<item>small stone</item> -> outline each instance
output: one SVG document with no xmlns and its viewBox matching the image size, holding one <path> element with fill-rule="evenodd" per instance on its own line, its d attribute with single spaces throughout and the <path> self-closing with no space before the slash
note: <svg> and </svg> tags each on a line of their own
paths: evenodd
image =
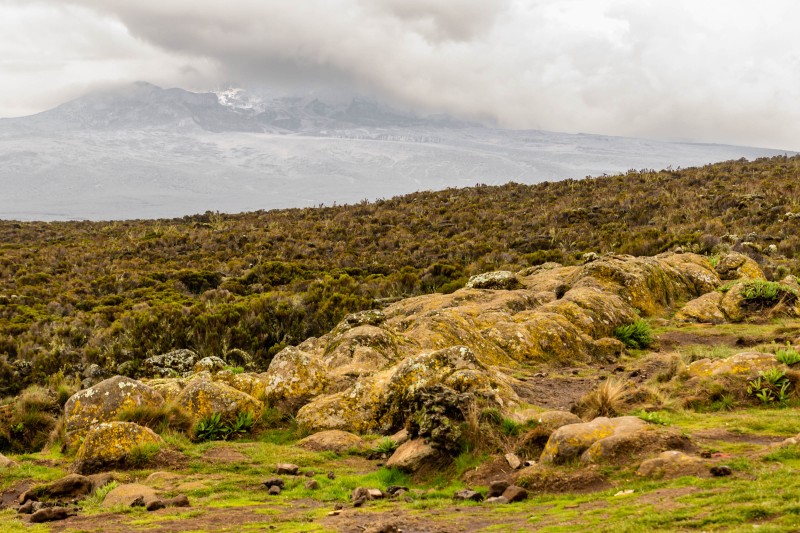
<svg viewBox="0 0 800 533">
<path fill-rule="evenodd" d="M 38 501 L 38 497 L 34 494 L 32 490 L 27 490 L 19 495 L 18 502 L 20 505 L 24 504 L 28 501 Z"/>
<path fill-rule="evenodd" d="M 316 472 L 312 470 L 310 471 L 303 472 L 306 477 L 314 477 L 316 474 Z"/>
<path fill-rule="evenodd" d="M 292 464 L 284 463 L 280 463 L 276 465 L 276 473 L 279 475 L 298 475 L 299 471 L 299 466 Z"/>
<path fill-rule="evenodd" d="M 18 514 L 32 514 L 34 511 L 33 506 L 34 502 L 30 500 L 21 505 L 18 509 Z"/>
<path fill-rule="evenodd" d="M 318 482 L 314 479 L 311 479 L 305 483 L 304 487 L 309 490 L 316 490 L 320 488 L 320 486 Z"/>
<path fill-rule="evenodd" d="M 509 465 L 513 470 L 519 469 L 522 463 L 518 456 L 512 453 L 508 453 L 504 456 Z"/>
<path fill-rule="evenodd" d="M 501 496 L 504 492 L 510 485 L 509 481 L 501 480 L 495 480 L 490 483 L 489 487 L 488 498 L 496 497 Z"/>
<path fill-rule="evenodd" d="M 134 499 L 130 502 L 130 507 L 145 507 L 146 505 L 145 500 L 143 496 L 139 496 Z"/>
<path fill-rule="evenodd" d="M 401 491 L 406 491 L 406 493 L 409 489 L 408 487 L 393 485 L 391 485 L 387 487 L 386 492 L 395 497 L 397 493 Z"/>
<path fill-rule="evenodd" d="M 455 500 L 464 501 L 470 501 L 479 502 L 483 501 L 483 496 L 479 493 L 475 491 L 467 489 L 463 489 L 456 492 L 453 497 Z"/>
<path fill-rule="evenodd" d="M 146 506 L 146 510 L 149 511 L 154 511 L 165 508 L 166 506 L 162 500 L 158 499 L 149 502 Z"/>
<path fill-rule="evenodd" d="M 353 507 L 359 507 L 363 506 L 367 499 L 366 497 L 361 497 L 353 501 Z"/>
<path fill-rule="evenodd" d="M 329 516 L 338 516 L 340 513 L 341 515 L 341 510 L 334 510 L 326 514 Z"/>
<path fill-rule="evenodd" d="M 63 520 L 76 515 L 74 510 L 63 507 L 54 507 L 50 508 L 42 509 L 32 514 L 30 520 L 31 523 L 39 523 Z"/>
<path fill-rule="evenodd" d="M 506 498 L 509 503 L 518 502 L 527 499 L 528 495 L 527 490 L 519 486 L 511 485 L 503 492 L 502 497 Z"/>
<path fill-rule="evenodd" d="M 717 465 L 710 468 L 710 471 L 713 476 L 718 477 L 728 476 L 732 474 L 732 468 L 726 465 Z"/>
<path fill-rule="evenodd" d="M 377 489 L 367 489 L 367 494 L 368 492 L 369 499 L 380 499 L 384 498 L 384 494 L 381 490 Z"/>
<path fill-rule="evenodd" d="M 327 473 L 327 478 L 331 480 L 334 480 L 336 477 L 335 473 L 332 471 L 331 471 Z"/>
<path fill-rule="evenodd" d="M 524 466 L 527 467 L 535 466 L 537 464 L 536 461 L 532 460 L 527 460 L 524 462 Z"/>
<path fill-rule="evenodd" d="M 166 507 L 191 507 L 190 502 L 187 496 L 183 494 L 181 494 L 171 498 L 162 500 Z"/>
<path fill-rule="evenodd" d="M 278 486 L 279 488 L 283 488 L 285 487 L 285 483 L 283 479 L 278 477 L 272 477 L 274 478 L 270 478 L 263 482 L 264 485 L 268 488 L 272 486 Z"/>
<path fill-rule="evenodd" d="M 268 494 L 274 496 L 279 495 L 281 492 L 281 488 L 278 486 L 274 485 L 269 487 Z"/>
<path fill-rule="evenodd" d="M 629 495 L 634 493 L 634 490 L 630 489 L 626 490 L 619 491 L 614 495 L 615 497 Z"/>
<path fill-rule="evenodd" d="M 505 504 L 509 503 L 508 499 L 501 495 L 502 496 L 491 497 L 486 499 L 485 501 L 486 503 L 495 504 Z"/>
<path fill-rule="evenodd" d="M 339 510 L 343 509 L 343 505 L 340 503 L 336 503 L 334 506 L 334 510 Z"/>
</svg>

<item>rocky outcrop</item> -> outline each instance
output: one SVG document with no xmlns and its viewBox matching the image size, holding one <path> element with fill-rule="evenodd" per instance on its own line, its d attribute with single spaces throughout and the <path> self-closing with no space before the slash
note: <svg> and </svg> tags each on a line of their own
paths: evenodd
<svg viewBox="0 0 800 533">
<path fill-rule="evenodd" d="M 692 322 L 718 324 L 724 323 L 727 319 L 720 306 L 724 295 L 720 292 L 714 291 L 703 295 L 689 302 L 674 315 L 674 320 L 681 322 Z"/>
<path fill-rule="evenodd" d="M 479 289 L 512 290 L 521 288 L 522 284 L 515 274 L 509 271 L 495 271 L 476 275 L 471 277 L 467 282 L 465 288 Z"/>
<path fill-rule="evenodd" d="M 164 404 L 164 398 L 154 389 L 138 381 L 122 376 L 115 376 L 89 388 L 78 392 L 67 401 L 64 408 L 65 428 L 65 439 L 68 446 L 75 446 L 84 435 L 95 425 L 102 422 L 110 422 L 115 420 L 123 411 L 142 406 L 151 407 L 157 407 Z"/>
<path fill-rule="evenodd" d="M 87 474 L 126 465 L 126 460 L 134 448 L 142 446 L 163 444 L 163 440 L 151 430 L 130 422 L 106 422 L 95 425 L 88 431 L 84 440 L 76 455 L 73 467 L 74 471 L 80 474 Z"/>
<path fill-rule="evenodd" d="M 281 351 L 273 358 L 265 375 L 266 380 L 265 399 L 271 405 L 281 407 L 287 411 L 293 412 L 316 396 L 323 392 L 328 381 L 324 366 L 320 360 L 296 347 L 287 347 Z"/>
<path fill-rule="evenodd" d="M 754 279 L 766 279 L 764 274 L 757 262 L 742 253 L 731 252 L 721 257 L 714 268 L 721 280 Z"/>
<path fill-rule="evenodd" d="M 171 351 L 167 353 L 154 356 L 148 358 L 143 361 L 142 370 L 143 375 L 147 377 L 168 377 L 187 376 L 191 373 L 198 359 L 197 354 L 190 350 L 182 349 Z"/>
</svg>

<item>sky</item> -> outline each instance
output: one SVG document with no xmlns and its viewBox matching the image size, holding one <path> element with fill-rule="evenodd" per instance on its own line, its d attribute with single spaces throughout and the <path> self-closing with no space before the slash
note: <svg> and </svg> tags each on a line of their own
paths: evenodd
<svg viewBox="0 0 800 533">
<path fill-rule="evenodd" d="M 785 0 L 324 0 L 0 0 L 0 117 L 34 114 L 101 87 L 138 81 L 205 92 L 234 85 L 299 93 L 327 88 L 356 92 L 421 112 L 445 112 L 461 118 L 486 121 L 504 127 L 736 144 L 794 150 L 800 148 L 800 2 Z"/>
</svg>

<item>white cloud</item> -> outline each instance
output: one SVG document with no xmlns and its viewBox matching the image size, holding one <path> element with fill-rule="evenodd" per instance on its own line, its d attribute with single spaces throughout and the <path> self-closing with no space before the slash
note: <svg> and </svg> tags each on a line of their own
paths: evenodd
<svg viewBox="0 0 800 533">
<path fill-rule="evenodd" d="M 210 88 L 229 79 L 256 84 L 313 85 L 330 82 L 376 93 L 408 105 L 470 117 L 492 118 L 504 126 L 656 137 L 676 137 L 797 149 L 800 132 L 800 58 L 793 21 L 800 20 L 800 4 L 787 0 L 766 0 L 757 7 L 748 1 L 638 0 L 309 0 L 288 3 L 283 0 L 136 0 L 66 0 L 38 3 L 0 0 L 0 56 L 14 60 L 0 62 L 0 75 L 12 81 L 0 96 L 18 95 L 19 109 L 52 103 L 71 87 L 103 81 L 144 79 L 162 84 Z M 37 34 L 23 45 L 12 42 L 24 32 Z M 41 79 L 55 80 L 49 89 L 30 91 L 28 87 L 48 87 Z M 19 18 L 7 23 L 7 12 Z"/>
</svg>

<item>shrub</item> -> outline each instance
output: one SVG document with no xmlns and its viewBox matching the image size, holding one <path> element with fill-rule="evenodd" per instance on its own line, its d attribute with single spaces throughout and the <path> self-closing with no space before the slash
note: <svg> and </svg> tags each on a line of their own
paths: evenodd
<svg viewBox="0 0 800 533">
<path fill-rule="evenodd" d="M 386 437 L 379 440 L 376 444 L 374 448 L 374 452 L 383 454 L 390 455 L 396 450 L 398 446 L 397 442 L 392 439 L 388 437 Z"/>
<path fill-rule="evenodd" d="M 644 349 L 648 347 L 652 344 L 653 340 L 650 328 L 649 323 L 643 319 L 638 319 L 634 323 L 617 327 L 613 332 L 615 337 L 622 342 L 627 348 L 634 349 Z"/>
<path fill-rule="evenodd" d="M 215 413 L 206 418 L 200 420 L 194 427 L 194 432 L 196 440 L 200 441 L 211 440 L 224 440 L 244 434 L 250 431 L 254 424 L 254 418 L 252 413 L 248 412 L 239 412 L 234 420 L 228 421 L 224 421 L 219 413 Z"/>
</svg>

